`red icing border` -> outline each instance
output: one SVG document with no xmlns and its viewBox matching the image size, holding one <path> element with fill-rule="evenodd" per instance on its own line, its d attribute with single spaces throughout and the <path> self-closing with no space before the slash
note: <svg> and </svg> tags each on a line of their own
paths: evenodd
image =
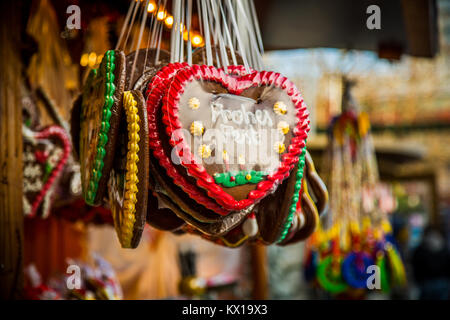
<svg viewBox="0 0 450 320">
<path fill-rule="evenodd" d="M 185 85 L 191 81 L 200 80 L 215 81 L 225 87 L 230 93 L 239 95 L 244 90 L 253 86 L 268 85 L 278 87 L 285 91 L 290 98 L 296 109 L 297 124 L 293 131 L 293 135 L 287 153 L 283 154 L 281 164 L 276 172 L 257 184 L 256 189 L 251 191 L 246 199 L 238 201 L 222 189 L 206 171 L 204 167 L 195 161 L 195 157 L 190 151 L 190 147 L 185 141 L 183 136 L 178 136 L 176 141 L 171 138 L 169 143 L 173 146 L 180 145 L 179 154 L 181 158 L 181 150 L 188 150 L 188 154 L 183 155 L 182 164 L 187 170 L 188 174 L 197 179 L 197 185 L 205 189 L 210 197 L 214 199 L 227 210 L 242 210 L 255 203 L 274 190 L 275 185 L 280 183 L 285 179 L 298 161 L 298 157 L 305 145 L 305 141 L 309 127 L 308 111 L 300 93 L 292 82 L 278 73 L 262 71 L 240 76 L 233 76 L 226 74 L 223 70 L 210 66 L 193 65 L 189 68 L 179 69 L 173 77 L 164 99 L 162 108 L 163 118 L 168 136 L 171 137 L 175 130 L 183 128 L 178 116 L 178 103 L 184 91 Z M 184 182 L 175 178 L 175 183 L 179 185 Z M 172 65 L 167 65 L 169 71 Z"/>
<path fill-rule="evenodd" d="M 148 118 L 149 140 L 149 145 L 152 150 L 154 155 L 158 160 L 161 166 L 165 168 L 167 173 L 174 181 L 180 187 L 192 198 L 200 204 L 213 211 L 222 215 L 226 215 L 230 212 L 219 206 L 217 203 L 206 196 L 199 189 L 184 178 L 176 169 L 169 158 L 165 153 L 162 147 L 161 141 L 156 123 L 156 114 L 159 105 L 167 89 L 168 85 L 177 72 L 185 68 L 191 68 L 187 63 L 173 63 L 163 68 L 155 75 L 150 83 L 149 82 L 147 93 L 147 110 Z"/>
<path fill-rule="evenodd" d="M 36 212 L 44 197 L 55 180 L 62 172 L 65 164 L 70 154 L 71 150 L 71 143 L 67 134 L 64 129 L 58 126 L 49 126 L 42 130 L 33 134 L 34 139 L 46 139 L 50 137 L 57 137 L 62 141 L 63 145 L 63 155 L 61 159 L 53 170 L 50 176 L 47 181 L 44 185 L 42 189 L 33 202 L 30 214 L 28 215 L 31 217 L 35 216 Z"/>
</svg>

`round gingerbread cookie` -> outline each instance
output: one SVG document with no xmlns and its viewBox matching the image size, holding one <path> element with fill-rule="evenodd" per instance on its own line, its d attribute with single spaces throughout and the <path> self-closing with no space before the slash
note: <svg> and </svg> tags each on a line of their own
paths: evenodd
<svg viewBox="0 0 450 320">
<path fill-rule="evenodd" d="M 116 141 L 122 107 L 122 98 L 125 82 L 125 56 L 123 52 L 118 50 L 109 50 L 105 54 L 98 69 L 91 71 L 82 92 L 79 145 L 83 197 L 88 205 L 100 205 L 104 197 L 115 153 Z"/>
<path fill-rule="evenodd" d="M 135 248 L 139 244 L 146 221 L 147 212 L 149 169 L 148 123 L 144 99 L 140 91 L 133 90 L 124 92 L 123 101 L 123 107 L 126 120 L 121 121 L 118 134 L 116 151 L 108 185 L 110 206 L 114 221 L 115 228 L 122 247 L 127 248 Z"/>
</svg>

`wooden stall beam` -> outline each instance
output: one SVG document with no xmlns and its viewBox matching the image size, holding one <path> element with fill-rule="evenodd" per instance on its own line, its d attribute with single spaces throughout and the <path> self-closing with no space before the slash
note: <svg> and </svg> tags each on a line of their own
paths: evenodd
<svg viewBox="0 0 450 320">
<path fill-rule="evenodd" d="M 2 1 L 0 5 L 0 140 L 0 299 L 15 299 L 20 298 L 23 284 L 23 227 L 22 194 L 22 117 L 20 94 L 21 69 L 20 52 L 18 46 L 18 42 L 20 38 L 20 22 L 17 3 L 9 1 Z"/>
<path fill-rule="evenodd" d="M 268 274 L 267 247 L 259 244 L 254 244 L 250 246 L 251 259 L 252 281 L 252 299 L 259 300 L 263 300 L 268 299 L 269 295 Z"/>
</svg>

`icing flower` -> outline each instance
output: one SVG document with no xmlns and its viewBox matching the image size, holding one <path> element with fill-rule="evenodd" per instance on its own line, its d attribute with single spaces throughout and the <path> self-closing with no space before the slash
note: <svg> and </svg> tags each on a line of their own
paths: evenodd
<svg viewBox="0 0 450 320">
<path fill-rule="evenodd" d="M 193 121 L 190 127 L 190 131 L 192 135 L 196 136 L 200 136 L 202 135 L 204 131 L 204 127 L 201 121 Z"/>
<path fill-rule="evenodd" d="M 282 115 L 286 114 L 287 110 L 287 106 L 281 101 L 279 101 L 275 103 L 273 108 L 275 113 Z"/>
<path fill-rule="evenodd" d="M 284 152 L 286 149 L 285 144 L 281 142 L 277 142 L 276 144 L 275 142 L 274 148 L 276 152 L 280 154 Z"/>
<path fill-rule="evenodd" d="M 278 129 L 282 134 L 286 135 L 289 131 L 289 127 L 288 123 L 284 121 L 280 121 L 277 126 Z"/>
<path fill-rule="evenodd" d="M 203 158 L 209 158 L 211 156 L 211 152 L 212 152 L 209 146 L 204 144 L 203 144 L 199 147 L 198 151 L 199 155 Z"/>
<path fill-rule="evenodd" d="M 193 97 L 188 100 L 188 104 L 189 108 L 192 108 L 190 109 L 195 110 L 199 108 L 200 104 L 200 102 L 198 98 L 194 97 Z"/>
</svg>

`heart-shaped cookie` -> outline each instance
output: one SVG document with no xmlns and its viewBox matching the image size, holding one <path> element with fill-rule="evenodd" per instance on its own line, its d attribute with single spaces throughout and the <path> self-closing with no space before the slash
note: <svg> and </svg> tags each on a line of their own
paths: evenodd
<svg viewBox="0 0 450 320">
<path fill-rule="evenodd" d="M 256 203 L 276 189 L 277 185 L 285 179 L 298 161 L 298 157 L 304 145 L 309 127 L 308 112 L 300 94 L 291 81 L 279 74 L 271 72 L 255 72 L 242 76 L 229 75 L 222 70 L 207 66 L 195 66 L 177 71 L 168 87 L 163 102 L 163 121 L 170 146 L 162 146 L 166 153 L 172 148 L 172 161 L 179 161 L 185 170 L 178 170 L 179 174 L 186 179 L 194 178 L 197 185 L 206 190 L 208 197 L 215 200 L 218 205 L 229 211 L 237 211 L 242 210 Z M 185 182 L 181 179 L 175 177 L 174 182 L 181 187 Z M 213 161 L 205 160 L 214 157 Z"/>
<path fill-rule="evenodd" d="M 160 112 L 161 103 L 168 86 L 172 78 L 180 70 L 191 67 L 186 63 L 174 63 L 161 69 L 152 80 L 147 91 L 147 107 L 149 131 L 149 143 L 153 153 L 154 157 L 158 160 L 160 165 L 165 169 L 167 173 L 174 181 L 178 181 L 178 185 L 183 189 L 183 191 L 193 199 L 207 208 L 221 214 L 225 214 L 229 213 L 213 201 L 198 188 L 189 182 L 188 179 L 182 176 L 175 167 L 172 162 L 169 154 L 164 151 L 162 139 L 164 138 L 160 132 L 158 126 L 160 119 L 157 112 Z"/>
<path fill-rule="evenodd" d="M 47 217 L 49 213 L 51 197 L 58 179 L 71 152 L 71 144 L 68 136 L 64 129 L 58 126 L 49 126 L 38 132 L 36 132 L 26 129 L 24 137 L 23 162 L 23 205 L 24 213 L 29 216 L 35 216 L 39 209 L 41 217 Z"/>
<path fill-rule="evenodd" d="M 92 206 L 101 204 L 106 188 L 114 156 L 118 129 L 122 107 L 122 98 L 125 82 L 125 56 L 123 52 L 118 50 L 110 50 L 105 53 L 98 70 L 91 70 L 82 93 L 79 144 L 82 188 L 85 201 Z"/>
</svg>

